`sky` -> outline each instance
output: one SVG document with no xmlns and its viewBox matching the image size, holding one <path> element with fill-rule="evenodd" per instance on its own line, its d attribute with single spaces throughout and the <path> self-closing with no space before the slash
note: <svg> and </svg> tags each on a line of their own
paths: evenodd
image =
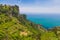
<svg viewBox="0 0 60 40">
<path fill-rule="evenodd" d="M 10 5 L 8 4 L 12 5 L 16 5 L 14 4 L 19 5 L 20 12 L 23 13 L 34 13 L 32 14 L 37 13 L 60 13 L 60 0 L 0 0 L 0 4 L 6 4 Z"/>
<path fill-rule="evenodd" d="M 19 0 L 0 0 L 0 4 L 9 4 L 7 5 L 11 4 L 10 5 L 18 4 L 18 1 L 21 1 Z"/>
<path fill-rule="evenodd" d="M 21 2 L 20 9 L 21 13 L 60 13 L 60 0 L 21 0 Z"/>
</svg>

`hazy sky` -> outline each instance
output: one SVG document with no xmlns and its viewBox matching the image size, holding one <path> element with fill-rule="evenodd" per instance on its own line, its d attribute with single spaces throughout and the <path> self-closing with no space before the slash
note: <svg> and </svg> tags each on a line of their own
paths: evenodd
<svg viewBox="0 0 60 40">
<path fill-rule="evenodd" d="M 26 13 L 60 13 L 60 0 L 21 0 L 21 8 L 20 6 L 21 12 Z"/>
<path fill-rule="evenodd" d="M 18 4 L 18 1 L 21 1 L 19 0 L 0 0 L 0 4 L 9 4 L 13 5 L 14 4 Z"/>
<path fill-rule="evenodd" d="M 0 0 L 0 4 L 3 4 L 1 3 L 6 4 L 11 4 L 11 5 L 15 4 L 19 5 L 20 9 L 20 12 L 23 13 L 60 13 L 60 0 Z"/>
</svg>

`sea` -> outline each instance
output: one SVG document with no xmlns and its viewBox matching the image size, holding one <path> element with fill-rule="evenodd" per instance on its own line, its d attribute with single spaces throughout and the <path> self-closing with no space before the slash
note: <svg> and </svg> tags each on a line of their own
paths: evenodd
<svg viewBox="0 0 60 40">
<path fill-rule="evenodd" d="M 60 26 L 60 14 L 27 14 L 27 19 L 32 22 L 36 24 L 44 25 L 42 26 L 47 29 L 52 28 L 58 26 Z"/>
</svg>

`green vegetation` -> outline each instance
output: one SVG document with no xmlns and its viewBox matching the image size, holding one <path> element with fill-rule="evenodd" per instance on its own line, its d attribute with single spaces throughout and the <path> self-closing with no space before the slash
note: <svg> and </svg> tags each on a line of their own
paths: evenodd
<svg viewBox="0 0 60 40">
<path fill-rule="evenodd" d="M 35 24 L 31 22 L 26 19 L 26 15 L 24 14 L 19 14 L 19 7 L 16 5 L 12 6 L 8 5 L 4 5 L 0 4 L 0 40 L 60 40 L 60 29 L 59 31 L 60 27 L 58 30 L 58 28 L 54 28 L 48 31 L 44 28 L 43 27 L 43 26 L 36 24 Z"/>
</svg>

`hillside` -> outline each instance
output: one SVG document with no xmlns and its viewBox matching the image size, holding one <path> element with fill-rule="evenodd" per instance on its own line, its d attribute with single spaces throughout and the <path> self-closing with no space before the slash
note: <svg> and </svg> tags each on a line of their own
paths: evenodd
<svg viewBox="0 0 60 40">
<path fill-rule="evenodd" d="M 55 32 L 55 29 L 53 32 L 52 29 L 49 31 L 44 28 L 43 27 L 43 26 L 33 23 L 26 19 L 26 15 L 24 14 L 20 14 L 19 11 L 19 7 L 16 5 L 12 6 L 8 5 L 4 5 L 0 4 L 0 40 L 60 40 L 59 37 L 58 38 Z"/>
</svg>

